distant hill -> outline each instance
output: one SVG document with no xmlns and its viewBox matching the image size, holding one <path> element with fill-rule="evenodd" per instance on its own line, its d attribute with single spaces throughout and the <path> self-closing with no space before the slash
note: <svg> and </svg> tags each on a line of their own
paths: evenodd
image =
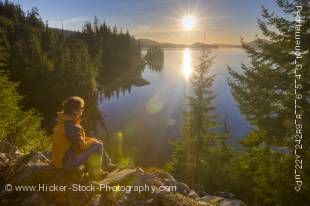
<svg viewBox="0 0 310 206">
<path fill-rule="evenodd" d="M 158 46 L 161 44 L 157 42 L 149 39 L 140 39 L 138 40 L 140 43 L 141 47 L 148 47 L 146 48 L 154 46 Z"/>
<path fill-rule="evenodd" d="M 241 45 L 225 44 L 207 44 L 199 42 L 198 42 L 191 44 L 183 44 L 165 43 L 161 43 L 153 40 L 147 39 L 139 39 L 140 44 L 141 48 L 148 48 L 154 46 L 159 46 L 163 48 L 173 49 L 182 48 L 189 48 L 200 49 L 204 47 L 207 48 L 228 48 L 241 47 Z"/>
<path fill-rule="evenodd" d="M 245 44 L 251 47 L 256 49 L 257 47 L 258 49 L 258 40 L 255 40 L 248 42 Z M 265 43 L 270 44 L 271 42 L 271 41 L 264 39 L 258 39 L 261 40 Z"/>
<path fill-rule="evenodd" d="M 207 48 L 240 48 L 241 46 L 242 45 L 228 44 L 222 44 L 218 43 L 210 44 L 206 44 L 199 42 L 198 42 L 191 44 L 182 44 L 166 43 L 162 43 L 149 39 L 137 39 L 140 43 L 141 48 L 148 48 L 154 46 L 159 46 L 163 48 L 171 49 L 186 48 L 200 49 L 204 47 Z M 53 30 L 57 32 L 63 32 L 65 36 L 65 37 L 69 37 L 77 33 L 76 31 L 67 30 L 63 30 L 58 28 L 50 28 Z M 249 45 L 254 48 L 257 48 L 257 44 L 258 44 L 257 40 L 253 40 L 253 41 L 248 42 L 245 44 Z M 271 41 L 265 39 L 261 39 L 267 43 L 271 43 Z"/>
<path fill-rule="evenodd" d="M 63 30 L 58 28 L 50 28 L 50 29 L 59 33 L 62 33 L 62 31 L 65 37 L 69 37 L 77 33 L 76 31 L 67 30 Z"/>
</svg>

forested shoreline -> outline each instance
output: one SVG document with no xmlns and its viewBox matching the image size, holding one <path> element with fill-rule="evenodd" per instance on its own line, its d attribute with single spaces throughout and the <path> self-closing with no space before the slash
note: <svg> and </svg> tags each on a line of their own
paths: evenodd
<svg viewBox="0 0 310 206">
<path fill-rule="evenodd" d="M 6 64 L 1 67 L 2 73 L 7 73 L 9 79 L 15 82 L 19 82 L 17 89 L 19 93 L 23 95 L 22 104 L 26 109 L 35 108 L 46 117 L 50 118 L 58 108 L 62 100 L 67 97 L 73 95 L 78 95 L 86 98 L 96 93 L 99 87 L 105 86 L 116 78 L 135 69 L 142 61 L 138 42 L 130 35 L 128 31 L 124 32 L 116 27 L 110 27 L 105 22 L 99 23 L 95 15 L 93 24 L 87 21 L 80 32 L 73 32 L 69 35 L 61 29 L 50 28 L 47 22 L 43 22 L 39 14 L 38 9 L 34 8 L 30 11 L 24 12 L 19 5 L 6 1 L 0 1 L 0 7 L 1 19 L 0 17 L 2 47 L 7 54 Z"/>
<path fill-rule="evenodd" d="M 294 54 L 290 53 L 294 47 L 294 22 L 274 14 L 263 6 L 262 11 L 262 19 L 258 20 L 259 27 L 268 42 L 257 39 L 258 44 L 256 49 L 242 42 L 242 47 L 250 59 L 250 65 L 241 65 L 243 73 L 238 73 L 228 66 L 230 76 L 229 85 L 242 113 L 255 129 L 240 142 L 241 149 L 236 149 L 227 143 L 230 135 L 227 130 L 220 134 L 214 132 L 214 128 L 220 126 L 225 128 L 225 125 L 218 125 L 211 102 L 214 98 L 212 91 L 213 77 L 207 76 L 213 61 L 208 52 L 203 54 L 191 80 L 194 91 L 193 96 L 188 97 L 188 111 L 184 112 L 183 119 L 182 137 L 174 143 L 171 159 L 163 168 L 199 192 L 215 193 L 217 191 L 233 192 L 238 198 L 252 205 L 305 205 L 310 201 L 309 170 L 309 139 L 304 138 L 302 154 L 305 162 L 302 174 L 304 181 L 303 190 L 298 193 L 294 190 L 294 176 L 293 135 L 294 123 L 292 119 L 294 115 L 293 107 L 294 97 L 292 86 Z M 87 99 L 87 111 L 83 122 L 88 130 L 94 131 L 98 122 L 104 123 L 97 105 L 101 93 L 108 98 L 117 93 L 131 88 L 130 81 L 141 78 L 144 62 L 141 56 L 139 42 L 126 31 L 100 23 L 95 15 L 92 23 L 85 23 L 81 31 L 69 35 L 61 29 L 50 28 L 47 22 L 43 22 L 36 7 L 27 12 L 23 11 L 20 5 L 7 1 L 0 1 L 0 141 L 8 142 L 17 146 L 24 152 L 35 150 L 46 150 L 50 148 L 50 134 L 56 114 L 62 101 L 68 96 L 77 95 Z M 304 97 L 303 101 L 304 133 L 309 133 L 309 70 L 304 69 L 303 73 Z M 151 62 L 151 69 L 161 71 L 163 64 L 163 52 L 161 48 L 150 48 L 145 59 Z M 309 68 L 309 18 L 306 17 L 302 33 L 304 46 L 301 50 L 305 58 L 303 68 Z M 293 15 L 295 6 L 299 1 L 288 4 L 283 1 L 278 1 L 279 8 L 288 15 Z M 302 2 L 305 14 L 309 17 L 310 8 L 306 0 Z"/>
</svg>

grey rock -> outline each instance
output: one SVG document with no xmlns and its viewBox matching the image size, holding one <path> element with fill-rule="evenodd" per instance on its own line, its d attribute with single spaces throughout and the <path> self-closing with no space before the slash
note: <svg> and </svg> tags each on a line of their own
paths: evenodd
<svg viewBox="0 0 310 206">
<path fill-rule="evenodd" d="M 213 195 L 217 196 L 229 199 L 234 199 L 234 194 L 233 194 L 229 192 L 226 192 L 218 191 Z"/>
<path fill-rule="evenodd" d="M 121 170 L 117 169 L 110 173 L 101 181 L 100 180 L 100 184 L 113 185 L 121 184 L 121 183 L 126 181 L 133 177 L 136 173 L 136 169 L 125 169 Z"/>
<path fill-rule="evenodd" d="M 137 167 L 136 170 L 137 173 L 142 174 L 144 173 L 144 171 L 141 167 Z"/>
<path fill-rule="evenodd" d="M 48 204 L 46 200 L 44 198 L 40 193 L 35 193 L 33 194 L 29 197 L 25 199 L 22 203 L 22 206 L 32 206 L 34 205 L 39 206 L 47 206 Z"/>
<path fill-rule="evenodd" d="M 16 185 L 25 185 L 30 184 L 43 183 L 48 180 L 53 179 L 55 174 L 55 171 L 51 165 L 50 162 L 42 153 L 38 152 L 35 152 L 28 154 L 17 160 L 17 161 L 13 167 L 15 171 L 12 172 L 13 176 L 10 178 L 12 183 Z"/>
<path fill-rule="evenodd" d="M 177 192 L 178 192 L 184 195 L 188 195 L 189 191 L 190 193 L 190 188 L 185 183 L 177 181 L 176 185 L 177 187 Z"/>
<path fill-rule="evenodd" d="M 246 206 L 246 204 L 240 200 L 234 199 L 236 200 L 229 199 L 226 199 L 222 200 L 219 204 L 219 206 Z"/>
<path fill-rule="evenodd" d="M 193 190 L 191 190 L 188 194 L 187 196 L 191 198 L 197 200 L 195 199 L 199 199 L 199 195 Z"/>
<path fill-rule="evenodd" d="M 166 185 L 172 186 L 170 185 L 176 185 L 176 181 L 174 177 L 170 174 L 166 172 L 156 172 L 155 175 L 160 178 L 164 180 L 163 181 L 167 184 Z"/>
<path fill-rule="evenodd" d="M 199 199 L 200 201 L 209 202 L 213 199 L 215 198 L 215 196 L 207 195 L 204 196 Z"/>
<path fill-rule="evenodd" d="M 97 182 L 92 182 L 83 176 L 84 170 L 68 172 L 54 168 L 51 164 L 51 153 L 47 151 L 45 152 L 33 152 L 25 155 L 21 153 L 17 156 L 16 149 L 14 154 L 4 153 L 0 153 L 0 182 L 4 184 L 10 183 L 13 185 L 33 185 L 44 184 L 49 185 L 53 184 L 71 186 L 73 183 L 81 185 L 97 185 L 102 184 L 110 186 L 120 185 L 121 186 L 153 186 L 155 191 L 144 191 L 140 193 L 132 191 L 128 192 L 122 191 L 81 191 L 70 191 L 70 190 L 54 192 L 48 191 L 43 193 L 33 192 L 26 195 L 19 195 L 20 193 L 0 193 L 1 200 L 0 204 L 13 205 L 40 205 L 44 206 L 61 205 L 81 205 L 93 206 L 106 205 L 125 206 L 130 205 L 153 206 L 159 205 L 168 206 L 211 206 L 214 201 L 217 205 L 228 206 L 242 206 L 246 205 L 242 201 L 235 199 L 229 199 L 221 197 L 206 195 L 200 198 L 197 193 L 184 183 L 176 181 L 174 177 L 170 174 L 160 170 L 153 172 L 144 171 L 142 168 L 126 169 L 117 169 L 110 173 L 104 178 Z M 160 186 L 176 186 L 177 190 L 173 192 L 160 190 Z"/>
<path fill-rule="evenodd" d="M 2 141 L 1 143 L 0 141 L 0 152 L 2 153 L 6 153 L 10 155 L 12 155 L 16 153 L 16 152 L 20 153 L 20 152 L 17 147 L 13 145 L 10 143 Z"/>
<path fill-rule="evenodd" d="M 102 205 L 101 202 L 102 195 L 98 194 L 96 195 L 95 195 L 92 197 L 91 198 L 87 205 L 88 206 L 98 206 Z"/>
<path fill-rule="evenodd" d="M 48 159 L 51 161 L 52 157 L 52 152 L 50 151 L 43 151 L 42 154 L 43 155 Z"/>
</svg>

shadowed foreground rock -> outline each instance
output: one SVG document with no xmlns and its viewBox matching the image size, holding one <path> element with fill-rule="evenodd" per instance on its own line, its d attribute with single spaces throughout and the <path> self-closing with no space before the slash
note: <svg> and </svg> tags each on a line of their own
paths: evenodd
<svg viewBox="0 0 310 206">
<path fill-rule="evenodd" d="M 142 168 L 118 169 L 108 174 L 105 178 L 100 181 L 94 182 L 88 179 L 84 171 L 66 172 L 53 168 L 50 163 L 50 154 L 47 152 L 35 152 L 25 155 L 21 154 L 18 150 L 8 150 L 7 153 L 0 153 L 0 179 L 2 187 L 0 194 L 0 205 L 21 205 L 26 206 L 39 205 L 43 206 L 62 205 L 77 206 L 81 205 L 96 206 L 102 205 L 107 206 L 111 205 L 122 206 L 185 206 L 202 206 L 219 205 L 232 206 L 245 205 L 240 200 L 209 196 L 200 197 L 184 183 L 176 181 L 169 173 L 159 171 L 151 173 L 143 171 Z M 4 185 L 7 187 L 5 191 Z"/>
</svg>

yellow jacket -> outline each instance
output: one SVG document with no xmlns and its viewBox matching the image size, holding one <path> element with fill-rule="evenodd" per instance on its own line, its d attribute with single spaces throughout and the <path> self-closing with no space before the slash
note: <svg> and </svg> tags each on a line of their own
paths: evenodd
<svg viewBox="0 0 310 206">
<path fill-rule="evenodd" d="M 80 119 L 75 119 L 61 112 L 58 115 L 57 124 L 54 129 L 53 138 L 52 157 L 52 161 L 53 165 L 57 168 L 63 168 L 63 159 L 67 152 L 70 147 L 73 147 L 75 153 L 78 154 L 84 151 L 90 147 L 94 143 L 99 141 L 94 138 L 86 137 L 84 130 L 80 124 Z"/>
</svg>

